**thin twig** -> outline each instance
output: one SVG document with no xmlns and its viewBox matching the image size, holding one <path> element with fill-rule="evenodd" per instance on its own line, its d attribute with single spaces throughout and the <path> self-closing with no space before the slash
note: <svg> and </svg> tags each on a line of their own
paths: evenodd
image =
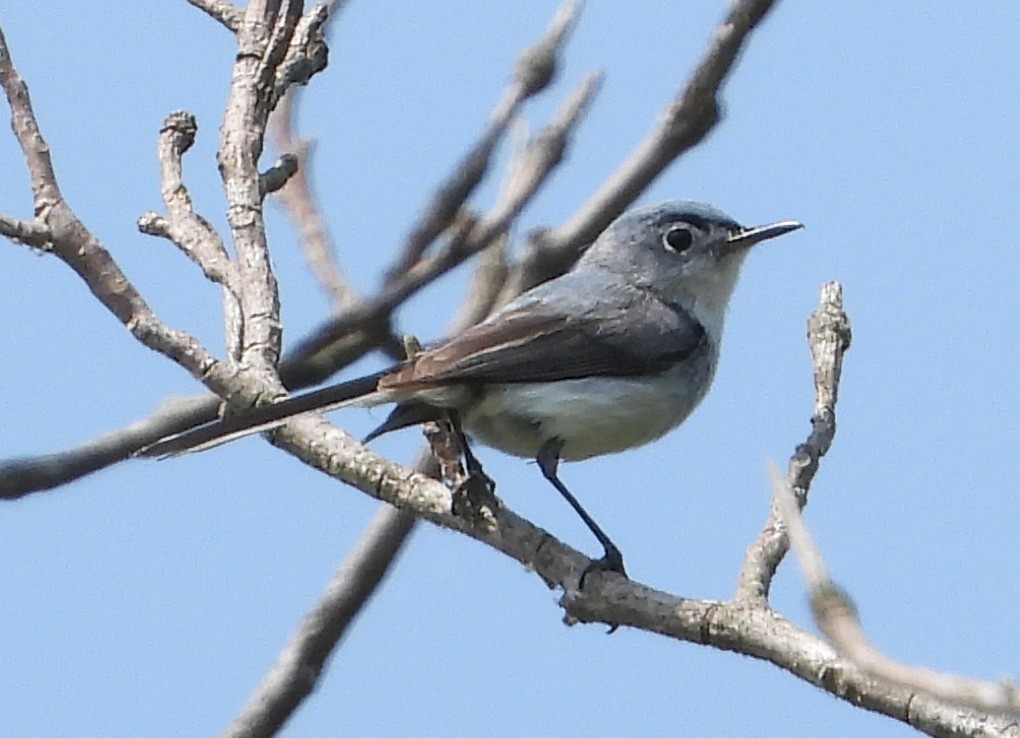
<svg viewBox="0 0 1020 738">
<path fill-rule="evenodd" d="M 193 145 L 197 132 L 197 122 L 193 115 L 184 111 L 176 111 L 169 114 L 162 124 L 158 141 L 158 156 L 161 173 L 161 195 L 169 217 L 164 218 L 153 212 L 144 213 L 138 220 L 139 231 L 147 234 L 168 239 L 201 268 L 207 278 L 237 293 L 237 275 L 219 235 L 207 220 L 197 213 L 183 178 L 183 156 Z"/>
<path fill-rule="evenodd" d="M 324 218 L 316 204 L 317 199 L 313 191 L 311 176 L 313 141 L 296 137 L 295 130 L 300 89 L 292 88 L 277 107 L 270 118 L 269 131 L 278 152 L 287 152 L 298 158 L 298 169 L 283 188 L 276 192 L 276 200 L 282 207 L 297 235 L 312 273 L 333 302 L 335 311 L 340 312 L 359 298 L 357 292 L 345 277 L 337 260 L 332 238 Z"/>
<path fill-rule="evenodd" d="M 242 322 L 239 274 L 235 265 L 230 259 L 220 235 L 207 220 L 197 213 L 183 178 L 183 156 L 193 145 L 197 132 L 197 121 L 193 115 L 184 111 L 174 111 L 162 123 L 157 147 L 161 179 L 161 195 L 169 217 L 164 218 L 150 211 L 139 217 L 137 224 L 140 232 L 168 239 L 201 268 L 207 278 L 222 286 L 226 336 L 228 356 L 235 361 L 239 360 L 241 349 L 240 339 Z"/>
<path fill-rule="evenodd" d="M 389 506 L 382 506 L 346 560 L 339 568 L 323 594 L 305 618 L 268 673 L 230 726 L 221 734 L 221 738 L 252 738 L 274 735 L 306 697 L 312 693 L 331 654 L 369 598 L 378 588 L 406 541 L 415 521 L 414 515 Z"/>
<path fill-rule="evenodd" d="M 598 87 L 598 75 L 587 76 L 561 108 L 554 121 L 528 149 L 528 156 L 516 165 L 520 172 L 508 182 L 509 187 L 500 197 L 498 202 L 474 227 L 458 229 L 443 249 L 419 259 L 407 270 L 390 280 L 377 294 L 354 305 L 343 314 L 332 320 L 298 345 L 291 357 L 297 361 L 329 347 L 332 342 L 365 325 L 387 320 L 393 311 L 410 297 L 439 277 L 486 248 L 505 233 L 512 220 L 534 196 L 541 185 L 562 160 L 566 145 Z"/>
<path fill-rule="evenodd" d="M 1005 678 L 995 683 L 903 664 L 894 660 L 874 647 L 864 631 L 855 607 L 846 592 L 832 581 L 820 552 L 803 521 L 799 499 L 787 480 L 773 467 L 771 472 L 774 500 L 786 527 L 791 546 L 800 565 L 808 590 L 815 622 L 838 652 L 875 677 L 895 683 L 906 689 L 975 710 L 1014 716 L 1020 715 L 1020 690 L 1014 682 Z"/>
<path fill-rule="evenodd" d="M 517 111 L 524 101 L 542 91 L 555 76 L 558 56 L 568 31 L 572 27 L 580 8 L 577 0 L 568 0 L 559 9 L 542 39 L 522 53 L 518 61 L 513 79 L 492 113 L 489 125 L 455 170 L 439 188 L 419 217 L 407 239 L 401 256 L 387 274 L 387 282 L 399 280 L 402 274 L 418 263 L 428 247 L 450 226 L 463 204 L 481 181 L 489 167 L 491 156 Z"/>
<path fill-rule="evenodd" d="M 259 176 L 259 189 L 263 196 L 276 192 L 285 186 L 290 179 L 297 173 L 299 164 L 298 157 L 289 153 L 283 153 L 275 164 Z"/>
<path fill-rule="evenodd" d="M 644 189 L 683 153 L 697 145 L 720 120 L 719 92 L 749 35 L 773 5 L 775 0 L 740 0 L 734 2 L 725 20 L 716 28 L 709 48 L 694 72 L 679 93 L 664 110 L 657 125 L 616 170 L 562 226 L 534 233 L 525 258 L 515 270 L 508 286 L 509 293 L 516 294 L 562 273 L 579 257 L 583 249 L 638 197 Z"/>
<path fill-rule="evenodd" d="M 0 234 L 16 242 L 41 250 L 47 250 L 51 237 L 50 231 L 45 225 L 32 221 L 26 221 L 4 214 L 0 212 Z"/>
<path fill-rule="evenodd" d="M 836 430 L 835 409 L 844 354 L 849 349 L 851 334 L 849 320 L 843 309 L 842 286 L 832 281 L 822 287 L 819 306 L 809 318 L 807 334 L 814 370 L 815 404 L 811 421 L 812 430 L 805 442 L 797 447 L 789 463 L 787 478 L 802 508 L 806 503 L 809 487 L 818 468 L 819 461 L 830 448 Z M 788 550 L 789 542 L 783 520 L 773 504 L 764 528 L 746 552 L 743 565 L 739 575 L 736 596 L 738 600 L 763 600 L 768 597 L 769 589 L 777 568 Z"/>
<path fill-rule="evenodd" d="M 186 0 L 192 5 L 216 20 L 233 33 L 237 33 L 243 20 L 244 12 L 226 0 Z"/>
<path fill-rule="evenodd" d="M 320 2 L 297 21 L 285 58 L 277 68 L 271 96 L 269 100 L 270 109 L 274 109 L 293 86 L 307 84 L 314 75 L 325 69 L 328 63 L 328 49 L 324 37 L 325 27 L 329 19 L 338 8 L 339 4 L 334 2 Z"/>
<path fill-rule="evenodd" d="M 547 180 L 550 173 L 563 161 L 569 142 L 569 136 L 589 108 L 600 87 L 602 76 L 597 72 L 590 72 L 572 92 L 558 110 L 550 124 L 531 140 L 514 157 L 496 203 L 479 223 L 479 228 L 483 234 L 489 232 L 502 233 Z M 479 235 L 473 235 L 466 247 L 473 251 L 479 248 L 478 244 L 486 243 L 486 239 Z"/>
<path fill-rule="evenodd" d="M 27 87 L 16 71 L 4 35 L 0 29 L 0 81 L 12 113 L 12 128 L 24 155 L 32 186 L 37 226 L 46 229 L 50 236 L 49 250 L 73 269 L 102 304 L 122 322 L 138 340 L 150 348 L 167 356 L 197 376 L 214 392 L 227 393 L 236 382 L 229 369 L 221 365 L 196 339 L 185 332 L 171 329 L 159 321 L 102 244 L 75 215 L 61 194 L 49 154 L 49 148 L 42 135 L 33 111 Z"/>
</svg>

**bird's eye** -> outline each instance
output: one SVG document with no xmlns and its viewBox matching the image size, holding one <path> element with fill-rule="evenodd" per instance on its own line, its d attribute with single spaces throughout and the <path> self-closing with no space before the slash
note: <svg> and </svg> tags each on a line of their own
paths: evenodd
<svg viewBox="0 0 1020 738">
<path fill-rule="evenodd" d="M 667 231 L 663 237 L 663 243 L 666 249 L 678 253 L 682 253 L 689 249 L 693 243 L 694 237 L 691 231 L 688 227 L 680 226 L 674 226 Z"/>
</svg>

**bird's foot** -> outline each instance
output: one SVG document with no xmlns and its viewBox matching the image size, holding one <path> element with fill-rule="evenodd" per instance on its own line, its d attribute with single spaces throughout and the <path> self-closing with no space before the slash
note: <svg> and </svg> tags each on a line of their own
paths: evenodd
<svg viewBox="0 0 1020 738">
<path fill-rule="evenodd" d="M 495 511 L 500 504 L 495 494 L 496 484 L 479 466 L 470 472 L 452 491 L 452 511 L 454 515 L 471 521 L 476 524 L 483 523 L 491 527 L 495 527 Z"/>
<path fill-rule="evenodd" d="M 579 589 L 583 589 L 585 582 L 587 576 L 594 572 L 614 572 L 621 575 L 625 578 L 629 578 L 625 570 L 622 554 L 615 546 L 610 547 L 606 547 L 605 552 L 603 557 L 599 559 L 590 561 L 581 574 L 578 585 Z"/>
</svg>

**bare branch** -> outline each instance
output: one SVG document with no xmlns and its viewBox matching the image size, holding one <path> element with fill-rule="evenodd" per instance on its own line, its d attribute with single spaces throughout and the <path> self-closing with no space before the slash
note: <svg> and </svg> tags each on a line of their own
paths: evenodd
<svg viewBox="0 0 1020 738">
<path fill-rule="evenodd" d="M 61 452 L 37 457 L 7 460 L 0 464 L 0 499 L 16 499 L 31 493 L 44 491 L 65 484 L 129 458 L 138 449 L 159 439 L 214 420 L 222 405 L 221 397 L 214 395 L 202 395 L 172 401 L 146 419 L 87 443 Z M 384 347 L 389 357 L 398 358 L 402 355 L 400 343 L 381 327 L 378 332 L 370 326 L 330 345 L 329 351 L 310 357 L 299 363 L 283 362 L 280 369 L 285 386 L 291 391 L 309 386 L 360 358 L 373 348 Z"/>
<path fill-rule="evenodd" d="M 718 94 L 750 32 L 754 29 L 773 5 L 775 0 L 736 0 L 726 19 L 715 29 L 709 49 L 685 86 L 663 112 L 657 125 L 620 166 L 574 214 L 566 223 L 557 228 L 538 233 L 533 237 L 526 257 L 512 275 L 508 291 L 516 294 L 563 272 L 579 257 L 582 250 L 639 196 L 643 190 L 683 153 L 697 145 L 720 120 Z"/>
<path fill-rule="evenodd" d="M 223 286 L 228 356 L 235 360 L 239 357 L 241 348 L 237 339 L 240 333 L 241 319 L 239 299 L 240 290 L 237 269 L 231 261 L 219 234 L 208 221 L 196 212 L 183 178 L 183 156 L 193 145 L 197 131 L 197 123 L 193 115 L 184 111 L 175 111 L 168 115 L 161 128 L 157 146 L 161 177 L 161 195 L 169 216 L 165 219 L 150 211 L 139 217 L 137 224 L 142 233 L 168 239 L 200 267 L 207 279 Z"/>
<path fill-rule="evenodd" d="M 561 162 L 565 154 L 570 134 L 590 106 L 601 85 L 602 77 L 600 73 L 591 72 L 574 91 L 558 112 L 552 123 L 536 137 L 512 163 L 508 178 L 493 214 L 489 215 L 482 225 L 491 228 L 506 228 L 536 193 L 553 168 Z M 496 304 L 504 304 L 519 294 L 518 285 L 508 279 L 504 283 Z"/>
<path fill-rule="evenodd" d="M 29 172 L 37 220 L 45 221 L 45 210 L 55 202 L 62 200 L 49 154 L 49 149 L 39 129 L 32 108 L 27 86 L 15 69 L 5 37 L 0 28 L 0 79 L 12 114 L 11 127 L 21 147 Z"/>
<path fill-rule="evenodd" d="M 273 166 L 259 176 L 259 191 L 264 195 L 280 190 L 298 170 L 299 162 L 297 156 L 284 152 Z"/>
<path fill-rule="evenodd" d="M 245 13 L 226 0 L 187 0 L 190 4 L 204 12 L 234 33 L 238 33 Z"/>
<path fill-rule="evenodd" d="M 299 705 L 314 689 L 332 652 L 368 599 L 376 590 L 402 548 L 415 522 L 413 515 L 389 506 L 383 506 L 313 608 L 304 619 L 289 643 L 232 724 L 221 734 L 221 738 L 250 738 L 274 735 Z"/>
<path fill-rule="evenodd" d="M 1016 725 L 1006 719 L 967 710 L 862 669 L 813 635 L 782 619 L 767 604 L 768 587 L 788 544 L 786 527 L 803 504 L 821 456 L 829 449 L 835 428 L 834 411 L 842 356 L 850 340 L 838 285 L 829 285 L 808 329 L 816 368 L 816 407 L 813 433 L 792 460 L 786 480 L 797 500 L 780 520 L 774 509 L 769 525 L 749 552 L 735 598 L 725 603 L 677 598 L 608 573 L 590 575 L 582 592 L 577 579 L 590 560 L 502 506 L 494 511 L 496 527 L 476 525 L 452 514 L 450 490 L 423 475 L 383 460 L 320 418 L 299 418 L 276 433 L 275 442 L 312 466 L 369 494 L 485 543 L 534 569 L 548 584 L 565 589 L 562 604 L 569 620 L 630 626 L 767 660 L 851 703 L 897 718 L 934 735 L 1016 735 Z M 24 85 L 14 69 L 0 34 L 0 75 L 32 180 L 37 219 L 30 224 L 3 218 L 0 227 L 46 240 L 52 251 L 76 270 L 101 301 L 142 341 L 188 367 L 216 392 L 272 392 L 276 387 L 259 370 L 273 366 L 279 347 L 275 285 L 266 254 L 257 166 L 266 118 L 282 83 L 298 78 L 286 69 L 300 26 L 294 4 L 254 0 L 236 26 L 240 48 L 222 140 L 220 161 L 231 209 L 228 217 L 240 260 L 240 289 L 248 322 L 236 360 L 256 367 L 256 379 L 249 379 L 216 360 L 187 334 L 171 331 L 158 322 L 96 238 L 90 234 L 64 203 Z M 738 2 L 695 78 L 670 110 L 662 141 L 647 143 L 568 224 L 544 237 L 550 261 L 525 265 L 516 284 L 524 285 L 559 258 L 566 263 L 669 162 L 659 157 L 694 144 L 718 119 L 716 94 L 746 35 L 772 3 Z M 332 607 L 316 611 L 294 642 L 299 651 L 283 659 L 271 699 L 288 691 L 293 705 L 309 690 L 333 646 L 319 628 L 341 633 L 378 582 L 403 536 L 394 522 L 393 536 L 380 536 L 352 572 L 336 581 L 337 587 L 349 586 L 349 595 L 332 597 Z M 433 277 L 475 252 L 499 243 L 510 220 L 531 194 L 504 198 L 481 220 L 465 219 L 444 251 L 422 259 L 429 244 L 464 212 L 464 198 L 414 261 L 405 289 L 433 269 Z M 846 627 L 849 601 L 830 592 L 813 604 L 836 631 Z M 351 326 L 376 329 L 401 298 L 385 291 L 376 297 L 397 300 L 373 313 L 369 309 Z M 191 0 L 230 28 L 232 6 L 213 0 Z M 540 64 L 522 86 L 531 94 L 547 82 Z M 508 189 L 527 194 L 534 180 L 526 175 Z M 154 230 L 168 230 L 172 220 L 150 219 Z M 290 712 L 273 707 L 280 724 Z M 256 711 L 268 705 L 256 698 Z"/>
<path fill-rule="evenodd" d="M 836 430 L 835 409 L 844 355 L 850 344 L 851 336 L 849 320 L 843 309 L 842 286 L 832 281 L 824 285 L 821 291 L 819 307 L 809 317 L 807 334 L 814 370 L 815 404 L 811 422 L 812 430 L 805 442 L 797 447 L 789 464 L 787 479 L 796 494 L 800 508 L 806 504 L 808 491 L 821 459 L 830 447 Z M 740 599 L 767 599 L 772 579 L 788 548 L 787 534 L 778 510 L 773 503 L 764 528 L 755 541 L 747 550 L 738 581 L 736 597 Z"/>
<path fill-rule="evenodd" d="M 555 167 L 562 163 L 569 141 L 569 135 L 589 108 L 600 86 L 602 78 L 598 72 L 590 72 L 572 92 L 556 114 L 552 122 L 536 136 L 513 158 L 499 197 L 491 210 L 480 223 L 481 229 L 502 232 L 533 197 Z"/>
<path fill-rule="evenodd" d="M 217 232 L 206 219 L 196 213 L 188 190 L 183 180 L 183 155 L 193 145 L 197 131 L 197 124 L 193 115 L 184 111 L 175 111 L 168 115 L 162 124 L 158 141 L 158 155 L 161 172 L 161 195 L 170 218 L 163 218 L 151 211 L 139 216 L 138 227 L 141 232 L 170 240 L 201 268 L 206 277 L 236 294 L 238 290 L 236 271 Z"/>
<path fill-rule="evenodd" d="M 415 521 L 414 515 L 386 505 L 378 514 L 356 549 L 337 573 L 316 605 L 237 717 L 224 734 L 231 737 L 272 735 L 275 731 L 310 693 L 323 673 L 326 660 L 335 649 L 352 621 L 381 583 L 383 577 L 395 560 L 404 540 L 411 534 Z M 492 283 L 486 286 L 479 284 L 465 304 L 465 310 L 453 323 L 451 330 L 461 330 L 485 317 L 492 303 L 485 297 L 499 293 L 505 273 L 490 269 L 476 283 L 487 279 Z M 437 467 L 435 457 L 424 452 L 416 465 L 416 471 L 434 478 L 447 478 L 444 470 Z M 416 342 L 408 341 L 407 356 L 412 356 Z M 452 464 L 459 467 L 458 451 L 452 454 Z M 437 458 L 449 458 L 445 453 Z"/>
<path fill-rule="evenodd" d="M 1007 719 L 971 711 L 867 673 L 854 662 L 840 657 L 823 640 L 793 625 L 772 611 L 764 597 L 737 596 L 729 603 L 678 598 L 611 574 L 589 575 L 582 590 L 578 592 L 578 578 L 590 560 L 502 505 L 493 510 L 496 526 L 478 525 L 452 514 L 450 490 L 420 474 L 389 463 L 321 419 L 307 418 L 293 421 L 278 432 L 273 441 L 318 470 L 353 485 L 372 496 L 408 510 L 436 524 L 459 531 L 510 556 L 536 572 L 548 585 L 566 590 L 561 602 L 569 622 L 599 622 L 614 626 L 627 626 L 760 658 L 770 662 L 855 705 L 900 719 L 933 735 L 983 735 L 1007 735 L 1016 727 Z M 848 323 L 838 306 L 838 285 L 825 285 L 822 306 L 811 318 L 811 335 L 825 404 L 835 403 L 832 389 L 838 386 L 838 360 L 846 346 Z"/>
<path fill-rule="evenodd" d="M 300 18 L 303 4 L 300 0 L 277 0 L 266 4 L 273 9 L 265 14 L 265 21 L 269 24 L 271 29 L 265 48 L 262 52 L 257 74 L 260 86 L 267 87 L 275 82 L 276 74 L 283 62 L 288 51 Z M 282 17 L 276 16 L 282 3 L 285 11 Z"/>
<path fill-rule="evenodd" d="M 299 90 L 291 89 L 282 98 L 269 120 L 269 132 L 274 137 L 277 151 L 292 153 L 298 160 L 298 170 L 276 195 L 298 234 L 308 262 L 323 288 L 332 297 L 337 313 L 357 302 L 361 298 L 343 275 L 336 258 L 331 236 L 316 202 L 310 177 L 313 146 L 307 139 L 297 139 L 294 131 Z M 389 322 L 387 318 L 357 330 L 323 350 L 298 362 L 286 360 L 280 370 L 287 389 L 315 384 L 357 358 L 374 344 L 393 359 L 401 359 L 400 341 L 389 329 Z M 298 25 L 292 47 L 305 48 L 313 45 L 314 36 L 312 29 L 320 36 L 325 32 L 327 23 L 335 18 L 343 3 L 335 1 L 318 6 L 304 17 Z"/>
<path fill-rule="evenodd" d="M 259 396 L 257 386 L 247 382 L 238 390 L 240 379 L 229 366 L 220 363 L 189 334 L 171 329 L 160 323 L 99 241 L 78 220 L 62 198 L 49 157 L 49 151 L 36 123 L 25 84 L 16 73 L 3 36 L 0 32 L 0 78 L 12 111 L 12 126 L 24 152 L 29 169 L 38 217 L 32 233 L 48 233 L 48 248 L 77 272 L 97 297 L 143 343 L 176 361 L 205 383 L 215 394 L 226 395 L 239 390 L 247 398 Z M 135 425 L 65 453 L 37 459 L 14 460 L 0 468 L 0 488 L 7 499 L 60 484 L 127 457 L 133 450 L 177 425 L 179 430 L 215 416 L 218 400 L 198 399 L 195 414 L 158 413 L 141 426 Z M 180 157 L 190 144 L 194 132 L 181 113 L 170 117 L 160 139 L 164 177 L 164 198 L 172 217 L 168 220 L 152 215 L 143 218 L 143 225 L 156 234 L 174 238 L 175 219 L 191 222 L 197 242 L 215 232 L 195 214 L 182 183 Z M 352 344 L 340 350 L 361 354 L 365 349 Z M 368 327 L 361 335 L 366 340 L 374 336 Z M 180 428 L 180 417 L 195 418 Z"/>
<path fill-rule="evenodd" d="M 810 591 L 830 585 L 831 581 L 820 553 L 811 538 L 801 514 L 802 506 L 797 497 L 775 464 L 770 463 L 768 469 L 774 504 L 781 522 L 786 530 L 790 543 Z"/>
<path fill-rule="evenodd" d="M 333 301 L 337 314 L 362 299 L 344 276 L 336 258 L 332 238 L 316 202 L 311 180 L 313 144 L 310 140 L 297 138 L 294 131 L 297 114 L 298 89 L 291 89 L 282 99 L 269 119 L 269 129 L 278 151 L 291 153 L 298 158 L 298 170 L 276 196 L 296 231 L 312 272 Z M 305 356 L 299 361 L 285 360 L 280 371 L 287 389 L 315 384 L 357 358 L 374 345 L 396 361 L 401 358 L 400 341 L 389 329 L 389 320 L 385 319 L 357 330 L 317 353 Z M 342 4 L 334 1 L 327 6 L 328 21 L 333 19 Z M 294 37 L 301 36 L 302 30 L 300 23 Z"/>
<path fill-rule="evenodd" d="M 533 96 L 543 90 L 555 77 L 558 55 L 565 39 L 577 19 L 581 6 L 579 0 L 567 0 L 559 8 L 542 39 L 522 52 L 515 69 L 514 85 L 519 88 L 520 92 L 511 91 L 504 100 L 506 107 L 497 108 L 497 117 L 511 116 L 516 105 L 514 101 L 523 95 L 522 99 Z"/>
<path fill-rule="evenodd" d="M 299 20 L 294 30 L 285 58 L 276 70 L 275 81 L 270 102 L 270 109 L 274 109 L 290 88 L 295 85 L 304 85 L 317 73 L 325 69 L 328 63 L 328 49 L 323 36 L 326 24 L 338 9 L 339 2 L 320 2 Z"/>
<path fill-rule="evenodd" d="M 0 30 L 0 81 L 12 112 L 12 128 L 24 154 L 32 185 L 37 225 L 50 233 L 50 251 L 74 270 L 104 306 L 112 313 L 146 346 L 167 356 L 199 377 L 215 392 L 225 392 L 236 383 L 229 369 L 221 364 L 192 335 L 169 328 L 159 321 L 102 244 L 78 219 L 62 197 L 50 159 L 48 146 L 41 133 L 33 111 L 27 87 L 16 71 L 3 34 Z"/>
<path fill-rule="evenodd" d="M 178 432 L 215 419 L 220 404 L 218 399 L 207 396 L 169 402 L 152 416 L 63 452 L 36 457 L 6 460 L 0 466 L 0 499 L 9 500 L 18 499 L 32 493 L 52 489 L 129 458 L 134 451 L 163 437 L 168 433 Z"/>
<path fill-rule="evenodd" d="M 464 303 L 452 322 L 456 325 L 470 325 L 466 316 L 478 309 L 484 317 L 499 306 L 499 297 L 509 273 L 506 254 L 508 239 L 505 234 L 498 238 L 484 251 L 479 256 L 475 263 L 475 267 Z"/>
<path fill-rule="evenodd" d="M 555 73 L 558 54 L 567 33 L 579 12 L 579 2 L 569 0 L 561 6 L 542 39 L 533 46 L 524 51 L 518 61 L 513 79 L 494 109 L 488 127 L 454 172 L 439 188 L 418 219 L 406 241 L 403 254 L 387 274 L 387 283 L 398 281 L 403 273 L 419 262 L 422 256 L 435 239 L 450 226 L 461 207 L 483 178 L 488 169 L 492 153 L 522 103 L 545 88 Z"/>
<path fill-rule="evenodd" d="M 434 254 L 419 258 L 412 266 L 390 279 L 376 295 L 356 303 L 342 315 L 330 321 L 299 345 L 292 356 L 296 361 L 329 348 L 332 342 L 365 325 L 386 321 L 395 309 L 418 291 L 468 258 L 484 250 L 505 233 L 510 223 L 533 197 L 545 180 L 562 160 L 566 144 L 597 89 L 598 77 L 590 74 L 567 100 L 553 122 L 526 151 L 527 155 L 515 164 L 518 174 L 508 179 L 496 205 L 475 225 L 464 219 L 445 247 Z M 396 274 L 395 267 L 388 273 Z"/>
<path fill-rule="evenodd" d="M 263 213 L 263 197 L 259 187 L 258 167 L 270 105 L 267 76 L 275 73 L 284 38 L 288 43 L 298 18 L 292 10 L 293 2 L 287 2 L 288 11 L 281 16 L 276 13 L 280 4 L 261 0 L 253 0 L 247 7 L 238 35 L 238 50 L 220 136 L 217 159 L 228 204 L 227 219 L 237 257 L 240 308 L 243 319 L 243 335 L 233 337 L 240 347 L 239 363 L 260 376 L 261 381 L 275 392 L 283 389 L 275 380 L 282 333 L 279 312 L 278 288 L 269 256 Z"/>
<path fill-rule="evenodd" d="M 46 250 L 51 239 L 50 230 L 43 225 L 33 221 L 25 221 L 0 213 L 0 234 L 16 242 L 41 250 Z"/>
<path fill-rule="evenodd" d="M 338 313 L 359 298 L 357 292 L 344 276 L 335 255 L 331 235 L 316 202 L 310 175 L 313 144 L 309 140 L 297 138 L 294 131 L 299 90 L 293 88 L 283 99 L 270 118 L 270 133 L 273 137 L 276 149 L 282 152 L 290 152 L 299 159 L 297 171 L 282 189 L 276 192 L 276 197 L 297 233 L 311 271 L 327 294 L 331 297 Z"/>
<path fill-rule="evenodd" d="M 389 329 L 389 319 L 393 310 L 426 285 L 479 251 L 504 238 L 508 219 L 530 199 L 558 161 L 558 156 L 549 156 L 547 152 L 561 150 L 561 140 L 570 135 L 597 89 L 597 77 L 590 75 L 568 99 L 547 130 L 539 136 L 539 143 L 530 149 L 530 166 L 514 163 L 514 169 L 527 175 L 508 178 L 499 198 L 499 204 L 486 216 L 484 228 L 472 228 L 473 222 L 464 220 L 447 249 L 424 261 L 373 297 L 357 302 L 343 315 L 332 320 L 302 343 L 280 366 L 280 375 L 286 388 L 292 390 L 316 384 L 377 346 L 394 359 L 402 357 L 401 345 Z M 25 466 L 33 463 L 46 466 L 60 454 L 33 460 L 19 460 L 14 467 L 0 466 L 0 488 L 12 495 L 22 495 L 48 488 L 25 484 L 40 478 L 21 473 Z M 82 469 L 81 476 L 127 457 L 147 441 L 135 445 L 133 436 L 125 435 L 116 455 L 110 454 L 89 464 L 68 465 L 67 469 Z M 202 421 L 215 417 L 218 399 L 207 398 Z M 245 391 L 236 394 L 241 402 L 250 402 L 259 395 L 250 382 Z M 145 225 L 158 232 L 168 227 L 156 216 L 150 216 Z M 207 386 L 219 395 L 231 396 L 224 387 L 216 389 L 206 381 Z M 181 431 L 180 427 L 167 425 L 165 435 Z M 79 477 L 67 475 L 54 483 L 65 483 Z M 154 423 L 168 422 L 158 414 L 149 419 Z M 76 459 L 79 448 L 65 453 Z"/>
<path fill-rule="evenodd" d="M 847 659 L 841 658 L 823 641 L 774 613 L 763 600 L 734 600 L 728 603 L 680 598 L 610 574 L 588 575 L 583 591 L 577 591 L 578 578 L 590 559 L 518 516 L 504 505 L 495 509 L 496 529 L 483 525 L 474 526 L 450 512 L 451 494 L 447 488 L 423 475 L 387 462 L 320 418 L 304 418 L 293 422 L 277 433 L 274 442 L 319 470 L 443 527 L 459 531 L 510 556 L 536 572 L 550 586 L 566 590 L 561 602 L 569 621 L 625 626 L 764 659 L 855 705 L 905 721 L 934 735 L 978 735 L 966 730 L 980 725 L 987 735 L 1007 735 L 1011 721 L 969 711 L 875 678 Z"/>
<path fill-rule="evenodd" d="M 312 352 L 299 353 L 295 361 L 285 363 L 283 374 L 288 387 L 304 386 L 334 372 L 339 364 L 358 359 L 381 335 L 385 338 L 384 345 L 390 355 L 395 355 L 398 348 L 386 327 L 392 308 L 379 310 L 377 315 L 363 315 L 351 329 L 342 331 L 341 335 L 329 339 L 325 345 Z M 0 468 L 0 483 L 13 494 L 21 494 L 39 490 L 40 476 L 22 474 L 26 465 L 34 463 L 43 467 L 49 466 L 46 460 L 26 460 L 13 466 Z M 69 464 L 64 467 L 67 471 L 79 470 L 84 474 L 124 458 L 137 448 L 132 434 L 120 435 L 121 443 L 115 454 L 104 454 L 91 460 L 89 464 Z M 393 307 L 412 295 L 428 280 L 435 278 L 467 258 L 468 254 L 458 254 L 448 249 L 447 257 L 439 262 L 441 268 L 430 273 L 427 269 L 423 275 L 417 273 L 413 278 L 424 279 L 394 303 Z M 156 216 L 148 216 L 144 224 L 160 235 L 168 230 L 167 223 Z M 488 246 L 498 233 L 490 232 L 485 243 L 476 243 L 469 248 L 476 250 Z M 79 459 L 79 449 L 68 454 L 68 459 Z M 243 402 L 250 402 L 251 389 L 244 393 Z M 214 406 L 215 400 L 204 406 L 205 413 Z M 225 388 L 219 387 L 218 393 L 226 393 Z M 65 473 L 62 478 L 76 478 Z"/>
<path fill-rule="evenodd" d="M 861 625 L 856 609 L 847 594 L 830 578 L 822 556 L 801 517 L 801 504 L 788 482 L 772 467 L 771 472 L 774 500 L 786 528 L 790 543 L 799 563 L 807 585 L 815 622 L 831 643 L 839 652 L 873 676 L 895 683 L 908 690 L 921 693 L 975 710 L 1014 716 L 1020 715 L 1020 690 L 1012 681 L 1005 679 L 996 684 L 919 667 L 912 667 L 897 662 L 882 653 L 871 644 Z"/>
<path fill-rule="evenodd" d="M 584 592 L 567 592 L 562 599 L 569 622 L 596 622 L 627 626 L 677 639 L 746 655 L 769 662 L 853 705 L 903 722 L 930 735 L 946 738 L 998 736 L 1016 738 L 1018 726 L 1009 718 L 961 708 L 957 705 L 873 676 L 852 661 L 836 654 L 824 641 L 797 627 L 762 603 L 732 601 L 727 603 L 681 598 L 630 582 L 615 580 L 600 588 L 597 595 L 589 594 L 587 582 Z"/>
</svg>

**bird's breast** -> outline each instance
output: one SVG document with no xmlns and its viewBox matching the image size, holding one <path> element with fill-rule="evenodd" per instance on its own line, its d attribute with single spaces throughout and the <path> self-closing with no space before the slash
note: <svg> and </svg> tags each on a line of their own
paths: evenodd
<svg viewBox="0 0 1020 738">
<path fill-rule="evenodd" d="M 491 385 L 464 414 L 465 428 L 482 442 L 516 456 L 534 458 L 543 444 L 555 437 L 563 441 L 562 460 L 578 460 L 621 451 L 643 445 L 661 437 L 684 421 L 705 396 L 712 379 L 714 363 L 707 355 L 703 360 L 693 360 L 656 375 L 640 377 L 599 377 L 553 382 Z"/>
</svg>

